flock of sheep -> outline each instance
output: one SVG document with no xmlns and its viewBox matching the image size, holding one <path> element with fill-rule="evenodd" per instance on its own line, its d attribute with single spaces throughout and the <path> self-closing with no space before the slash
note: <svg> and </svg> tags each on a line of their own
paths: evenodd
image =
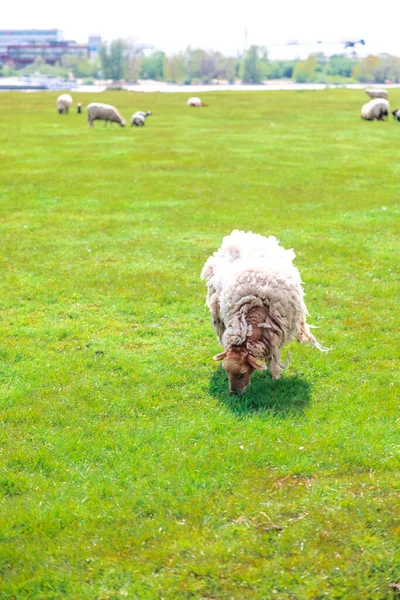
<svg viewBox="0 0 400 600">
<path fill-rule="evenodd" d="M 115 106 L 102 103 L 94 102 L 87 105 L 87 116 L 90 127 L 93 127 L 93 122 L 97 120 L 105 121 L 105 125 L 109 122 L 113 122 L 118 123 L 121 127 L 125 127 L 126 121 Z M 70 94 L 62 94 L 57 99 L 57 109 L 60 114 L 68 114 L 73 102 L 73 100 Z M 145 125 L 145 119 L 153 113 L 150 111 L 136 111 L 131 117 L 130 121 L 132 126 L 140 127 Z M 208 106 L 196 97 L 192 97 L 187 101 L 187 105 L 195 107 Z M 77 103 L 77 114 L 82 113 L 82 103 Z"/>
<path fill-rule="evenodd" d="M 368 103 L 364 104 L 361 109 L 361 118 L 365 120 L 383 120 L 389 116 L 390 110 L 387 91 L 383 89 L 372 88 L 364 90 L 371 99 Z M 125 127 L 126 121 L 115 106 L 102 103 L 95 102 L 87 105 L 87 116 L 90 127 L 93 127 L 94 121 L 101 120 L 106 123 L 111 122 L 118 123 L 121 127 Z M 68 113 L 73 101 L 69 94 L 61 94 L 57 100 L 57 109 L 60 114 Z M 132 114 L 130 121 L 131 126 L 141 127 L 145 125 L 146 118 L 153 113 L 150 111 L 138 111 Z M 197 97 L 192 97 L 186 102 L 187 106 L 198 107 L 208 106 Z M 394 118 L 400 122 L 400 109 L 397 109 L 392 112 Z M 82 113 L 82 105 L 78 102 L 77 107 L 77 113 Z"/>
<path fill-rule="evenodd" d="M 365 120 L 383 120 L 389 116 L 390 109 L 387 90 L 374 88 L 365 90 L 367 94 L 371 99 L 368 103 L 364 104 L 361 109 L 361 118 Z M 398 121 L 400 121 L 400 110 L 397 109 L 392 112 L 393 117 Z"/>
<path fill-rule="evenodd" d="M 230 392 L 244 392 L 250 383 L 255 370 L 269 370 L 273 379 L 278 379 L 289 362 L 289 354 L 283 365 L 281 361 L 281 348 L 294 339 L 310 344 L 322 351 L 327 351 L 313 336 L 306 321 L 307 313 L 299 270 L 293 265 L 295 253 L 282 247 L 274 236 L 265 237 L 249 232 L 235 230 L 223 239 L 221 247 L 206 261 L 200 276 L 205 280 L 208 289 L 206 302 L 211 314 L 214 329 L 223 349 L 213 360 L 220 361 L 229 378 Z M 372 99 L 362 107 L 361 118 L 367 120 L 383 120 L 390 113 L 387 90 L 372 89 L 365 91 Z M 114 106 L 101 103 L 90 103 L 87 108 L 88 121 L 91 128 L 95 120 L 117 122 L 124 128 L 126 121 Z M 68 94 L 63 94 L 56 100 L 59 113 L 68 113 L 73 98 Z M 144 126 L 146 117 L 152 113 L 138 111 L 131 116 L 131 125 Z M 207 106 L 198 98 L 189 98 L 187 106 Z M 400 110 L 394 110 L 392 115 L 400 122 Z M 82 113 L 82 107 L 78 103 L 77 111 Z"/>
<path fill-rule="evenodd" d="M 126 122 L 116 107 L 102 103 L 95 102 L 89 104 L 87 107 L 87 116 L 90 127 L 93 127 L 93 122 L 97 120 L 101 120 L 105 122 L 105 126 L 109 122 L 114 122 L 125 128 Z M 68 114 L 69 110 L 72 105 L 73 99 L 69 94 L 62 94 L 57 99 L 57 107 L 59 114 Z M 140 126 L 144 126 L 146 117 L 152 114 L 151 110 L 146 112 L 140 111 L 136 111 L 131 118 L 131 125 Z M 77 111 L 79 115 L 82 111 L 82 107 L 81 103 L 77 103 Z"/>
</svg>

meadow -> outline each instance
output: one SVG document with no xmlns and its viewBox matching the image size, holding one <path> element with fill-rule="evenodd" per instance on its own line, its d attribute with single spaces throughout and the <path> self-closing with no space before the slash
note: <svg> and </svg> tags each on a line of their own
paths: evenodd
<svg viewBox="0 0 400 600">
<path fill-rule="evenodd" d="M 20 600 L 192 599 L 383 600 L 393 597 L 388 585 L 400 579 L 399 249 L 400 216 L 399 201 L 400 164 L 397 154 L 400 126 L 397 122 L 362 122 L 358 114 L 367 98 L 361 90 L 202 93 L 207 109 L 186 108 L 187 94 L 143 94 L 123 92 L 73 94 L 74 102 L 100 101 L 115 104 L 127 119 L 136 110 L 153 110 L 144 128 L 87 126 L 86 115 L 57 115 L 55 93 L 0 93 L 0 598 Z M 283 246 L 295 249 L 314 335 L 332 349 L 327 355 L 293 342 L 290 365 L 277 383 L 267 373 L 256 373 L 251 387 L 243 396 L 229 395 L 226 375 L 211 357 L 220 351 L 205 304 L 206 287 L 198 276 L 206 259 L 234 227 L 277 237 Z M 400 107 L 400 89 L 389 92 L 392 108 Z"/>
</svg>

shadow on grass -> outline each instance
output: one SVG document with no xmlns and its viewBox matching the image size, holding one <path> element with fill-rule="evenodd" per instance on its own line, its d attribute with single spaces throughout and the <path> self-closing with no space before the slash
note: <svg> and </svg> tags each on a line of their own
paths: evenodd
<svg viewBox="0 0 400 600">
<path fill-rule="evenodd" d="M 310 402 L 311 385 L 308 381 L 298 376 L 283 376 L 277 381 L 272 380 L 270 374 L 257 372 L 253 375 L 251 384 L 244 394 L 230 394 L 227 375 L 223 369 L 219 368 L 213 372 L 210 378 L 210 394 L 217 398 L 230 410 L 238 416 L 244 416 L 254 413 L 269 411 L 281 416 L 297 414 L 302 412 Z"/>
</svg>

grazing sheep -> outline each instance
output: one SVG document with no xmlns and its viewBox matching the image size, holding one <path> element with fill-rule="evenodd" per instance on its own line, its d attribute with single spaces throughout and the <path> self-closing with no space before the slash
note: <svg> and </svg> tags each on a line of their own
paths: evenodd
<svg viewBox="0 0 400 600">
<path fill-rule="evenodd" d="M 93 121 L 97 120 L 101 120 L 105 121 L 105 127 L 108 122 L 114 122 L 119 123 L 121 127 L 125 127 L 126 121 L 119 112 L 114 106 L 106 104 L 100 103 L 90 103 L 87 108 L 88 120 L 90 127 L 93 127 Z"/>
<path fill-rule="evenodd" d="M 204 106 L 204 107 L 208 106 L 208 105 L 202 102 L 199 98 L 195 97 L 191 97 L 187 102 L 187 106 L 198 107 Z"/>
<path fill-rule="evenodd" d="M 366 94 L 372 99 L 377 98 L 381 98 L 388 99 L 388 94 L 387 90 L 374 88 L 369 88 L 371 89 L 365 89 Z"/>
<path fill-rule="evenodd" d="M 306 322 L 307 310 L 304 302 L 300 274 L 292 262 L 295 257 L 294 251 L 282 248 L 274 236 L 265 237 L 249 232 L 234 230 L 230 235 L 224 238 L 220 249 L 207 260 L 200 275 L 206 282 L 208 290 L 206 302 L 211 312 L 213 326 L 224 351 L 213 357 L 215 361 L 223 360 L 222 366 L 228 372 L 230 392 L 243 392 L 249 384 L 254 370 L 267 370 L 266 362 L 274 380 L 279 378 L 281 373 L 290 361 L 281 364 L 280 352 L 283 346 L 295 338 L 300 342 L 308 342 L 322 351 L 328 350 L 319 344 L 311 333 Z"/>
<path fill-rule="evenodd" d="M 132 115 L 131 120 L 131 126 L 135 125 L 136 126 L 144 126 L 146 117 L 152 115 L 151 111 L 144 112 L 142 111 L 138 111 Z"/>
<path fill-rule="evenodd" d="M 83 104 L 79 103 L 77 105 L 77 114 L 81 114 L 82 112 L 82 105 Z"/>
<path fill-rule="evenodd" d="M 71 96 L 68 94 L 61 94 L 57 99 L 57 107 L 59 114 L 63 114 L 64 113 L 68 114 L 70 106 L 71 106 L 73 101 Z"/>
<path fill-rule="evenodd" d="M 365 120 L 384 120 L 385 117 L 388 117 L 390 110 L 389 106 L 389 102 L 385 99 L 381 98 L 377 98 L 369 101 L 369 102 L 362 106 L 361 113 L 361 118 Z"/>
<path fill-rule="evenodd" d="M 394 109 L 396 110 L 392 111 L 392 114 L 395 120 L 400 121 L 400 109 Z"/>
</svg>

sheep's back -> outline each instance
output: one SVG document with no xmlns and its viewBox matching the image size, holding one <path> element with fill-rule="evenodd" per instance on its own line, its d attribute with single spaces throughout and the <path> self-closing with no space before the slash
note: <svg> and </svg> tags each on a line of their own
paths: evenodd
<svg viewBox="0 0 400 600">
<path fill-rule="evenodd" d="M 382 111 L 387 111 L 387 114 L 389 114 L 390 109 L 388 100 L 381 98 L 376 98 L 363 105 L 361 111 L 361 118 L 370 120 L 380 118 Z"/>
<path fill-rule="evenodd" d="M 219 302 L 221 319 L 227 329 L 239 314 L 246 314 L 249 309 L 258 306 L 263 306 L 268 314 L 279 327 L 281 343 L 286 343 L 299 334 L 301 323 L 307 315 L 300 275 L 296 267 L 290 262 L 278 259 L 272 260 L 258 259 L 260 260 L 238 260 L 230 265 L 221 263 L 214 274 L 213 283 Z"/>
<path fill-rule="evenodd" d="M 88 113 L 88 117 L 92 118 L 96 118 L 102 120 L 118 121 L 123 119 L 118 110 L 114 106 L 102 103 L 90 103 L 87 108 Z"/>
<path fill-rule="evenodd" d="M 280 246 L 278 240 L 273 236 L 265 237 L 261 235 L 250 232 L 246 232 L 238 230 L 234 230 L 230 235 L 224 237 L 220 249 L 212 254 L 206 262 L 201 273 L 201 278 L 210 281 L 213 277 L 214 270 L 218 264 L 223 262 L 228 264 L 238 260 L 247 259 L 256 260 L 260 258 L 264 258 L 270 260 L 276 260 L 280 259 L 292 263 L 295 257 L 295 252 L 291 249 L 287 250 Z"/>
</svg>

